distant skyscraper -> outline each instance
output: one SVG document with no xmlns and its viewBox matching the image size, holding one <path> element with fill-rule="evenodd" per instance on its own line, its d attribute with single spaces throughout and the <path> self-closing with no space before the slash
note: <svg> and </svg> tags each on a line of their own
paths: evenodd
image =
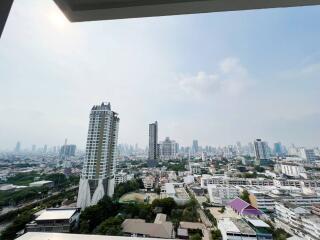
<svg viewBox="0 0 320 240">
<path fill-rule="evenodd" d="M 256 139 L 254 142 L 254 146 L 256 159 L 259 164 L 261 165 L 265 165 L 269 163 L 270 161 L 269 148 L 267 142 L 265 142 L 260 139 Z"/>
<path fill-rule="evenodd" d="M 70 144 L 66 144 L 68 145 L 63 145 L 60 150 L 60 153 L 59 154 L 61 158 L 67 158 L 73 156 L 75 156 L 76 146 L 77 145 Z"/>
<path fill-rule="evenodd" d="M 35 152 L 36 150 L 36 145 L 32 145 L 32 152 Z"/>
<path fill-rule="evenodd" d="M 242 147 L 241 142 L 238 141 L 236 144 L 236 146 L 237 154 L 240 155 L 244 152 L 243 151 Z"/>
<path fill-rule="evenodd" d="M 198 140 L 193 140 L 192 149 L 193 153 L 195 154 L 199 152 Z"/>
<path fill-rule="evenodd" d="M 154 123 L 149 124 L 149 146 L 148 159 L 151 164 L 152 160 L 153 162 L 158 159 L 159 155 L 158 137 L 158 125 L 157 121 Z"/>
<path fill-rule="evenodd" d="M 114 178 L 116 155 L 116 151 L 119 123 L 119 118 L 117 113 L 111 111 L 110 103 L 103 103 L 100 105 L 96 105 L 91 109 L 89 126 L 86 149 L 86 154 L 80 179 L 77 206 L 83 209 L 88 206 L 97 204 L 98 201 L 103 198 L 104 195 L 112 196 L 114 191 Z"/>
<path fill-rule="evenodd" d="M 43 152 L 43 153 L 47 153 L 47 145 L 44 145 Z"/>
<path fill-rule="evenodd" d="M 316 162 L 314 161 L 318 160 L 317 155 L 316 157 L 314 149 L 310 149 L 302 148 L 300 149 L 300 153 L 299 155 L 305 160 L 309 163 Z"/>
<path fill-rule="evenodd" d="M 19 153 L 21 149 L 21 144 L 19 140 L 16 144 L 15 151 L 17 153 Z"/>
<path fill-rule="evenodd" d="M 281 142 L 276 142 L 278 143 L 274 143 L 274 154 L 277 156 L 282 156 L 283 154 L 283 148 Z"/>
</svg>

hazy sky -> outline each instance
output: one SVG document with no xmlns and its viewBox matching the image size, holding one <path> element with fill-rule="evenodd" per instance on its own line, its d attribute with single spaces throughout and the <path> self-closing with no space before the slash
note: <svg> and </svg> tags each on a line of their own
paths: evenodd
<svg viewBox="0 0 320 240">
<path fill-rule="evenodd" d="M 110 101 L 114 111 L 118 112 L 120 117 L 119 142 L 146 145 L 148 136 L 148 123 L 158 120 L 160 140 L 168 135 L 183 145 L 191 145 L 193 139 L 198 139 L 200 145 L 212 145 L 217 146 L 241 141 L 245 143 L 256 138 L 262 138 L 271 143 L 277 141 L 305 146 L 320 146 L 320 7 L 311 7 L 219 13 L 80 23 L 69 23 L 51 0 L 15 0 L 10 16 L 0 42 L 0 149 L 12 149 L 18 139 L 22 142 L 22 148 L 31 148 L 32 144 L 62 145 L 65 138 L 81 147 L 85 145 L 90 107 L 103 101 Z"/>
</svg>

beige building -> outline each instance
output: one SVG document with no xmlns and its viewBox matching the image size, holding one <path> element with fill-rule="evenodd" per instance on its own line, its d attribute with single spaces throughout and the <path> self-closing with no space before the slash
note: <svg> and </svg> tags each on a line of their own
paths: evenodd
<svg viewBox="0 0 320 240">
<path fill-rule="evenodd" d="M 122 224 L 122 231 L 126 234 L 133 237 L 146 237 L 167 238 L 165 239 L 175 238 L 175 234 L 173 226 L 174 225 L 170 222 L 166 221 L 166 215 L 164 214 L 157 214 L 156 218 L 154 222 L 155 223 L 148 223 L 143 219 L 126 219 Z"/>
</svg>

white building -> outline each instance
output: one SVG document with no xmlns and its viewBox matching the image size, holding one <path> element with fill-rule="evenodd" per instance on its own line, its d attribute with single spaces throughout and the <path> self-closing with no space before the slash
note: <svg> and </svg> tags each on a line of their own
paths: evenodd
<svg viewBox="0 0 320 240">
<path fill-rule="evenodd" d="M 229 202 L 237 197 L 239 197 L 239 189 L 234 186 L 230 185 L 221 185 L 211 184 L 207 186 L 209 198 L 211 203 L 219 205 L 225 205 L 229 203 Z"/>
<path fill-rule="evenodd" d="M 28 232 L 16 239 L 19 240 L 42 240 L 46 239 L 55 240 L 103 240 L 163 240 L 163 238 L 159 238 L 141 237 L 134 237 L 114 236 L 99 235 L 79 234 L 59 233 L 55 233 L 35 232 Z"/>
<path fill-rule="evenodd" d="M 176 158 L 179 149 L 178 144 L 174 140 L 170 140 L 169 136 L 168 138 L 167 136 L 163 142 L 160 142 L 159 147 L 160 158 L 163 160 L 168 160 Z"/>
<path fill-rule="evenodd" d="M 302 166 L 295 164 L 282 164 L 280 165 L 281 169 L 281 173 L 286 175 L 288 176 L 295 177 L 299 177 L 305 174 L 306 172 L 303 166 Z"/>
<path fill-rule="evenodd" d="M 313 240 L 320 239 L 320 217 L 314 214 L 310 214 L 310 210 L 291 204 L 284 202 L 276 202 L 276 217 L 275 221 L 278 227 L 282 227 L 283 228 L 290 233 L 297 235 L 303 239 L 308 239 Z"/>
<path fill-rule="evenodd" d="M 190 199 L 190 197 L 189 195 L 183 186 L 183 184 L 181 183 L 165 183 L 161 190 L 161 198 L 165 198 L 169 197 L 173 198 L 175 202 L 179 205 L 183 205 L 187 203 Z"/>
<path fill-rule="evenodd" d="M 191 174 L 193 174 L 200 175 L 201 173 L 201 167 L 199 163 L 190 163 L 190 170 Z"/>
<path fill-rule="evenodd" d="M 142 179 L 144 186 L 145 189 L 152 189 L 154 186 L 155 180 L 153 176 L 147 176 Z"/>
<path fill-rule="evenodd" d="M 121 183 L 124 183 L 128 181 L 128 174 L 124 172 L 119 172 L 115 174 L 115 185 L 117 185 Z"/>
<path fill-rule="evenodd" d="M 68 233 L 78 228 L 79 222 L 80 212 L 80 208 L 51 208 L 43 211 L 35 220 L 25 226 L 28 232 L 49 232 L 64 233 Z"/>
<path fill-rule="evenodd" d="M 78 195 L 77 206 L 83 209 L 88 206 L 97 204 L 98 201 L 103 198 L 104 195 L 112 196 L 114 191 L 114 176 L 116 156 L 116 151 L 119 123 L 119 118 L 117 114 L 111 110 L 110 102 L 109 104 L 103 103 L 100 105 L 96 105 L 91 109 L 89 126 L 86 149 L 86 153 L 79 185 L 79 191 Z"/>
</svg>

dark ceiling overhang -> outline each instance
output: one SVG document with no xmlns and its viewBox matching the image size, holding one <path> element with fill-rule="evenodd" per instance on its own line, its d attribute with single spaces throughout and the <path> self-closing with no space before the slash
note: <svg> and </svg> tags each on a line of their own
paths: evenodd
<svg viewBox="0 0 320 240">
<path fill-rule="evenodd" d="M 131 18 L 159 16 L 185 14 L 203 13 L 212 12 L 231 11 L 257 9 L 286 7 L 307 6 L 316 5 L 320 4 L 320 0 L 54 0 L 70 21 L 74 22 L 100 20 Z"/>
<path fill-rule="evenodd" d="M 13 1 L 14 0 L 0 0 L 0 37 L 1 37 L 4 27 L 10 11 Z"/>
</svg>

